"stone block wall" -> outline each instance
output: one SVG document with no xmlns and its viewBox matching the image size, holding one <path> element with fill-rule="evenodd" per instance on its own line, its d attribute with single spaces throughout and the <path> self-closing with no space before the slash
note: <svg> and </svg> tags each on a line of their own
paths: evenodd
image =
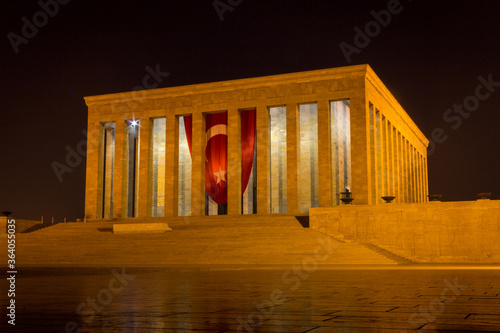
<svg viewBox="0 0 500 333">
<path fill-rule="evenodd" d="M 416 262 L 423 263 L 500 263 L 500 200 L 478 200 L 476 201 L 450 202 L 434 202 L 411 204 L 353 205 L 345 205 L 329 208 L 311 208 L 309 212 L 310 216 L 310 227 L 338 238 L 375 245 Z"/>
</svg>

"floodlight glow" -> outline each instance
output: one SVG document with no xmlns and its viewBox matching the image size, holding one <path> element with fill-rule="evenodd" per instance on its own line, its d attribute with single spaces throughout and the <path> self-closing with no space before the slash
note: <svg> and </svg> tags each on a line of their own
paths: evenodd
<svg viewBox="0 0 500 333">
<path fill-rule="evenodd" d="M 131 126 L 135 127 L 136 125 L 137 127 L 138 123 L 136 120 L 133 120 L 131 124 Z"/>
</svg>

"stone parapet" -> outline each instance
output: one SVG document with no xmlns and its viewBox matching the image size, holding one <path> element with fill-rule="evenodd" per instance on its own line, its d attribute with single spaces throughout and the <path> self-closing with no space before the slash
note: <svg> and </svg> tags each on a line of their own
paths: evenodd
<svg viewBox="0 0 500 333">
<path fill-rule="evenodd" d="M 327 208 L 322 207 L 310 209 L 310 227 L 317 230 L 341 239 L 373 244 L 406 258 L 422 263 L 500 263 L 500 200 L 479 200 L 475 201 L 451 202 L 434 202 L 411 204 L 349 205 Z"/>
</svg>

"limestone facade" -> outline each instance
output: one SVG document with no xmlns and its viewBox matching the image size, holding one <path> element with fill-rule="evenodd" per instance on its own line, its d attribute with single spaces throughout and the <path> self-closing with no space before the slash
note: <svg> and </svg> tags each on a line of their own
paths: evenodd
<svg viewBox="0 0 500 333">
<path fill-rule="evenodd" d="M 227 211 L 230 216 L 249 212 L 245 205 L 254 200 L 248 195 L 242 201 L 241 188 L 241 110 L 256 108 L 256 187 L 255 205 L 257 214 L 305 212 L 310 207 L 331 207 L 339 204 L 339 193 L 348 186 L 354 197 L 353 205 L 379 204 L 385 195 L 395 196 L 398 203 L 427 202 L 427 149 L 428 141 L 401 106 L 367 64 L 245 79 L 86 97 L 88 108 L 88 131 L 85 214 L 88 219 L 157 216 L 205 215 L 205 113 L 227 112 L 228 160 L 228 198 Z M 192 115 L 192 158 L 186 165 L 187 147 L 182 144 L 184 127 L 182 116 Z M 164 118 L 163 133 L 156 131 L 155 122 L 159 118 Z M 137 128 L 131 132 L 130 127 L 133 121 L 137 121 Z M 180 205 L 180 201 L 189 203 L 189 207 Z M 188 200 L 182 195 L 186 193 L 191 196 Z M 133 132 L 137 141 L 131 140 Z"/>
</svg>

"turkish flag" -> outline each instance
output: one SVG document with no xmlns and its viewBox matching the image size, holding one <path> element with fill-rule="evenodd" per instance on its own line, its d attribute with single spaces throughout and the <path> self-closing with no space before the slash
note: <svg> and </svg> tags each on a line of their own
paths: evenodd
<svg viewBox="0 0 500 333">
<path fill-rule="evenodd" d="M 227 203 L 227 118 L 227 112 L 221 112 L 223 113 L 206 114 L 205 121 L 206 119 L 206 159 L 205 182 L 206 193 L 218 204 L 223 204 Z"/>
<path fill-rule="evenodd" d="M 256 128 L 256 109 L 251 109 L 249 110 L 242 110 L 241 113 L 241 182 L 241 190 L 242 196 L 247 188 L 254 161 L 255 138 Z"/>
</svg>

